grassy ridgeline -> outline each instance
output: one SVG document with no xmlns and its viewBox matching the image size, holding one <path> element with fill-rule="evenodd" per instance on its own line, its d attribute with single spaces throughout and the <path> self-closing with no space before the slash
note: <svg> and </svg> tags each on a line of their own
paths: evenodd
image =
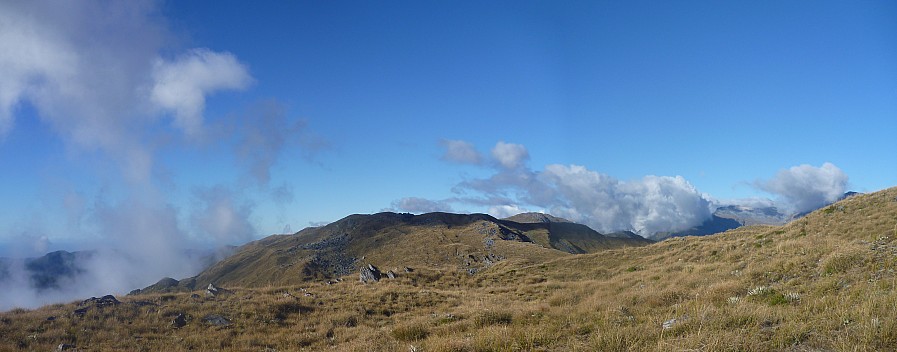
<svg viewBox="0 0 897 352">
<path fill-rule="evenodd" d="M 538 260 L 506 259 L 472 276 L 455 270 L 425 267 L 373 285 L 358 284 L 356 274 L 330 286 L 320 282 L 280 287 L 231 288 L 235 294 L 212 298 L 191 298 L 189 293 L 125 297 L 117 307 L 91 308 L 82 316 L 73 315 L 76 304 L 50 306 L 31 311 L 19 310 L 0 314 L 0 350 L 51 350 L 63 342 L 88 350 L 247 350 L 430 351 L 559 351 L 696 350 L 719 351 L 896 350 L 897 342 L 897 188 L 845 200 L 781 227 L 762 226 L 746 227 L 713 236 L 677 238 L 646 246 L 611 250 L 582 255 L 546 256 Z M 208 314 L 219 314 L 234 322 L 227 326 L 214 326 L 201 321 Z M 180 313 L 187 315 L 187 325 L 177 329 L 171 327 L 172 320 Z M 156 305 L 135 306 L 135 301 L 149 301 Z"/>
</svg>

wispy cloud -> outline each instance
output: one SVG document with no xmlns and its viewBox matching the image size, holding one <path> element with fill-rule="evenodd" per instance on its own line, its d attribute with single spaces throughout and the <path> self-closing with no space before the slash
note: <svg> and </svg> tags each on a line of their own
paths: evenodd
<svg viewBox="0 0 897 352">
<path fill-rule="evenodd" d="M 328 141 L 309 130 L 307 120 L 290 118 L 284 105 L 275 100 L 267 100 L 252 107 L 248 112 L 241 115 L 223 128 L 221 138 L 235 138 L 234 153 L 241 167 L 255 184 L 262 187 L 268 187 L 271 177 L 271 168 L 283 157 L 300 157 L 310 161 L 319 152 L 329 147 Z"/>
<path fill-rule="evenodd" d="M 156 59 L 152 69 L 152 75 L 154 82 L 150 97 L 151 102 L 164 109 L 174 111 L 175 124 L 188 135 L 199 135 L 203 121 L 202 113 L 205 107 L 205 100 L 206 96 L 221 90 L 243 89 L 251 83 L 252 79 L 245 65 L 239 62 L 233 54 L 225 52 L 219 53 L 203 48 L 191 50 L 172 60 Z"/>
<path fill-rule="evenodd" d="M 524 146 L 519 144 L 507 143 L 503 141 L 499 141 L 491 151 L 491 154 L 494 159 L 501 167 L 509 169 L 515 169 L 524 165 L 529 158 L 528 152 Z"/>
<path fill-rule="evenodd" d="M 246 200 L 242 199 L 230 189 L 222 186 L 217 186 L 206 188 L 199 188 L 193 191 L 197 203 L 190 218 L 192 224 L 201 238 L 212 240 L 217 246 L 242 244 L 253 238 L 255 234 L 255 230 L 250 221 L 252 209 L 252 204 Z"/>
<path fill-rule="evenodd" d="M 85 270 L 58 290 L 39 292 L 26 281 L 1 282 L 0 301 L 28 306 L 87 295 L 121 293 L 153 283 L 164 276 L 181 277 L 192 275 L 201 267 L 198 258 L 185 255 L 186 250 L 208 244 L 240 244 L 258 234 L 252 222 L 255 203 L 251 193 L 281 205 L 293 201 L 293 191 L 288 181 L 272 188 L 272 168 L 284 157 L 310 158 L 329 144 L 310 130 L 306 120 L 289 118 L 285 108 L 273 99 L 244 114 L 233 113 L 227 118 L 206 119 L 207 99 L 217 93 L 248 89 L 254 81 L 247 65 L 232 53 L 204 48 L 181 49 L 153 1 L 132 1 L 0 2 L 0 139 L 15 129 L 17 115 L 26 104 L 73 151 L 84 151 L 91 162 L 115 164 L 116 175 L 104 175 L 101 187 L 113 189 L 107 193 L 84 195 L 75 185 L 48 198 L 57 199 L 67 214 L 65 227 L 84 241 L 82 248 L 96 248 L 98 253 L 80 264 Z M 214 143 L 210 149 L 234 151 L 236 165 L 243 178 L 231 184 L 195 187 L 174 184 L 177 177 L 162 179 L 164 173 L 157 161 L 159 149 Z M 30 255 L 48 248 L 47 232 L 34 232 L 28 238 Z M 194 191 L 176 198 L 186 203 L 177 203 L 168 191 L 186 188 Z"/>
<path fill-rule="evenodd" d="M 26 103 L 32 105 L 40 117 L 68 142 L 80 148 L 100 151 L 111 156 L 120 164 L 125 175 L 136 182 L 144 182 L 150 178 L 153 164 L 152 136 L 146 135 L 159 120 L 158 111 L 174 111 L 174 124 L 189 137 L 200 133 L 206 96 L 222 90 L 245 88 L 252 80 L 245 67 L 232 54 L 216 52 L 203 48 L 191 49 L 171 60 L 164 59 L 161 54 L 170 37 L 152 2 L 136 1 L 110 3 L 89 1 L 61 3 L 33 2 L 3 2 L 0 6 L 0 70 L 0 134 L 8 133 L 13 126 L 16 107 Z"/>
<path fill-rule="evenodd" d="M 446 161 L 462 164 L 480 165 L 483 161 L 483 156 L 478 152 L 473 144 L 469 142 L 461 140 L 454 140 L 442 139 L 440 144 L 445 150 L 441 158 Z"/>
<path fill-rule="evenodd" d="M 453 210 L 450 204 L 445 201 L 437 201 L 414 197 L 407 197 L 392 202 L 390 210 L 420 214 L 420 213 L 439 212 L 452 212 Z"/>
</svg>

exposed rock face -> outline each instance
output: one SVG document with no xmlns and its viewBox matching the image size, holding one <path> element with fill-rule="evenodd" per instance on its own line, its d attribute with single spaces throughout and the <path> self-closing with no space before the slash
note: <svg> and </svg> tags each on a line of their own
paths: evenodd
<svg viewBox="0 0 897 352">
<path fill-rule="evenodd" d="M 75 310 L 74 309 L 73 313 L 76 317 L 77 316 L 81 317 L 87 313 L 88 309 L 89 308 L 80 308 Z"/>
<path fill-rule="evenodd" d="M 208 296 L 215 297 L 221 295 L 223 295 L 232 294 L 233 292 L 229 290 L 219 287 L 216 286 L 212 283 L 210 283 L 207 288 L 206 291 L 206 295 Z"/>
<path fill-rule="evenodd" d="M 112 295 L 106 295 L 99 298 L 93 297 L 81 302 L 78 306 L 94 306 L 98 308 L 104 308 L 102 307 L 113 306 L 121 303 Z"/>
<path fill-rule="evenodd" d="M 228 326 L 232 324 L 230 320 L 220 315 L 211 314 L 205 316 L 202 320 L 206 323 L 211 325 L 220 326 Z"/>
<path fill-rule="evenodd" d="M 171 326 L 174 328 L 180 328 L 186 326 L 187 322 L 186 316 L 184 314 L 180 313 L 172 320 Z"/>
<path fill-rule="evenodd" d="M 56 351 L 66 351 L 75 349 L 76 346 L 72 344 L 59 344 L 56 349 Z"/>
<path fill-rule="evenodd" d="M 100 298 L 92 297 L 79 303 L 80 308 L 76 309 L 73 314 L 80 317 L 86 314 L 88 310 L 92 307 L 98 308 L 102 308 L 110 306 L 114 306 L 120 304 L 120 302 L 114 296 L 110 295 L 106 295 Z"/>
<path fill-rule="evenodd" d="M 381 278 L 382 275 L 379 269 L 371 264 L 366 265 L 368 266 L 363 267 L 360 271 L 360 282 L 365 283 L 371 283 L 378 282 Z"/>
<path fill-rule="evenodd" d="M 395 279 L 396 277 L 395 273 L 391 270 L 389 271 L 387 271 L 386 276 L 390 279 Z"/>
<path fill-rule="evenodd" d="M 206 294 L 213 297 L 217 295 L 219 291 L 218 287 L 214 286 L 214 284 L 210 283 L 207 288 L 206 290 Z"/>
</svg>

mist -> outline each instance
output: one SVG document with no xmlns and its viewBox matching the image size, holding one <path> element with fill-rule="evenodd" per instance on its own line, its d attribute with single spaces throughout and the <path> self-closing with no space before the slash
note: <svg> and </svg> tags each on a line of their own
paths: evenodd
<svg viewBox="0 0 897 352">
<path fill-rule="evenodd" d="M 63 209 L 66 223 L 57 226 L 36 225 L 34 229 L 0 229 L 19 234 L 17 243 L 6 245 L 6 257 L 0 264 L 0 309 L 25 308 L 107 294 L 122 294 L 154 283 L 164 277 L 185 278 L 196 274 L 214 260 L 223 248 L 242 244 L 260 235 L 253 220 L 256 203 L 267 200 L 282 206 L 294 201 L 290 183 L 270 186 L 270 170 L 287 150 L 309 160 L 316 151 L 327 148 L 327 141 L 308 130 L 306 120 L 290 119 L 282 105 L 272 98 L 241 112 L 229 113 L 227 118 L 208 119 L 205 114 L 207 98 L 222 92 L 247 90 L 255 81 L 248 67 L 233 53 L 205 48 L 185 48 L 172 34 L 155 1 L 102 2 L 80 1 L 59 3 L 27 2 L 0 2 L 0 102 L 0 141 L 14 130 L 24 105 L 63 142 L 74 162 L 100 166 L 90 172 L 99 180 L 98 190 L 86 191 L 66 181 L 44 189 L 49 209 Z M 198 186 L 180 182 L 178 175 L 159 159 L 161 149 L 179 148 L 202 154 L 204 148 L 232 150 L 233 166 L 242 177 L 238 180 L 219 180 Z M 48 283 L 36 279 L 25 257 L 39 257 L 51 249 L 74 249 L 54 242 L 56 237 L 83 250 L 67 260 L 64 271 Z"/>
</svg>

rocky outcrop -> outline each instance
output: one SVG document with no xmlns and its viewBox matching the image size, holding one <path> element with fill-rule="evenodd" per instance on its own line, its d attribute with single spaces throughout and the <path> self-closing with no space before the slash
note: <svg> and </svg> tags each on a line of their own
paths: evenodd
<svg viewBox="0 0 897 352">
<path fill-rule="evenodd" d="M 110 306 L 115 306 L 121 303 L 112 295 L 106 295 L 99 298 L 95 297 L 92 297 L 79 303 L 79 306 L 86 307 L 90 307 L 92 306 L 98 308 L 102 308 Z"/>
<path fill-rule="evenodd" d="M 90 308 L 103 308 L 111 306 L 119 305 L 121 302 L 117 300 L 114 296 L 110 295 L 106 295 L 100 298 L 92 297 L 79 303 L 78 306 L 81 307 L 72 312 L 73 314 L 80 317 L 85 315 Z"/>
<path fill-rule="evenodd" d="M 75 345 L 71 344 L 66 344 L 62 343 L 64 344 L 59 344 L 56 349 L 56 351 L 66 351 L 73 350 L 77 347 Z"/>
<path fill-rule="evenodd" d="M 359 276 L 360 278 L 360 282 L 367 284 L 368 283 L 372 283 L 377 282 L 381 279 L 382 275 L 379 269 L 372 264 L 368 264 L 367 266 L 361 268 Z"/>
<path fill-rule="evenodd" d="M 219 287 L 215 286 L 213 283 L 210 283 L 207 288 L 206 291 L 206 295 L 211 297 L 215 297 L 223 295 L 228 295 L 233 294 L 233 292 L 229 290 Z"/>
<path fill-rule="evenodd" d="M 173 320 L 171 324 L 172 327 L 176 329 L 179 328 L 186 326 L 187 322 L 187 318 L 184 314 L 180 313 L 173 319 Z"/>
<path fill-rule="evenodd" d="M 216 326 L 228 326 L 232 324 L 230 320 L 220 315 L 215 314 L 211 314 L 203 317 L 202 319 L 204 323 Z"/>
</svg>

